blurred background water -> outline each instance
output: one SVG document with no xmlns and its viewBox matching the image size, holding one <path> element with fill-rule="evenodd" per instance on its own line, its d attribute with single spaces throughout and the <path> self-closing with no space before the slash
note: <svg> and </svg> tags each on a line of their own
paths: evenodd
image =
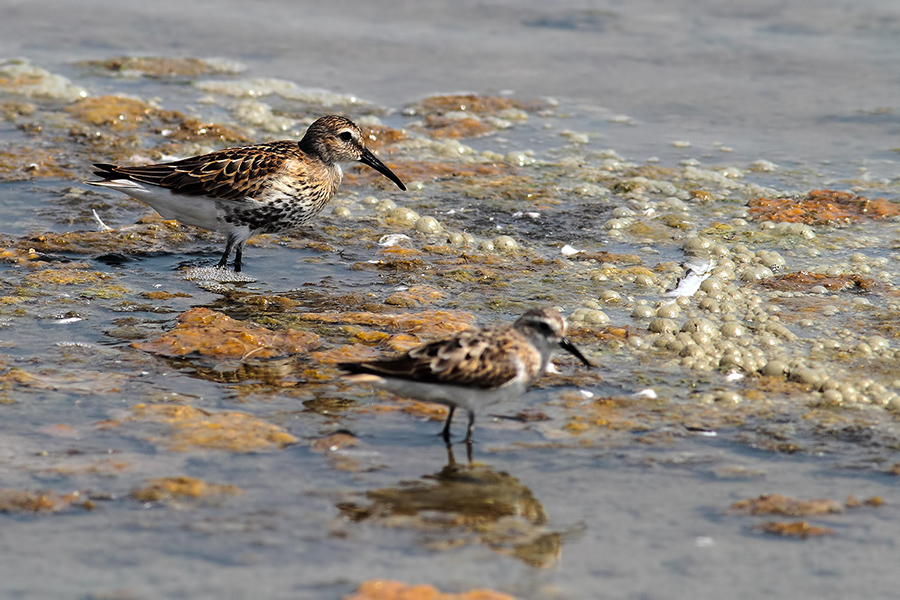
<svg viewBox="0 0 900 600">
<path fill-rule="evenodd" d="M 585 109 L 587 119 L 625 115 L 635 126 L 608 130 L 609 144 L 634 159 L 666 155 L 672 141 L 684 140 L 706 148 L 715 141 L 733 148 L 738 155 L 817 166 L 824 160 L 843 176 L 855 175 L 860 167 L 890 177 L 895 166 L 900 117 L 897 110 L 900 9 L 892 0 L 803 1 L 758 0 L 752 3 L 656 0 L 590 2 L 464 1 L 450 4 L 426 2 L 370 3 L 340 0 L 326 4 L 270 1 L 252 4 L 230 0 L 185 3 L 172 1 L 108 3 L 92 0 L 71 4 L 24 0 L 3 2 L 0 30 L 0 54 L 9 57 L 23 56 L 56 70 L 74 61 L 122 55 L 172 55 L 227 58 L 245 63 L 255 77 L 281 77 L 311 87 L 352 94 L 393 108 L 431 93 L 511 91 L 521 98 L 550 96 L 572 101 Z M 582 128 L 602 129 L 589 119 Z"/>
</svg>

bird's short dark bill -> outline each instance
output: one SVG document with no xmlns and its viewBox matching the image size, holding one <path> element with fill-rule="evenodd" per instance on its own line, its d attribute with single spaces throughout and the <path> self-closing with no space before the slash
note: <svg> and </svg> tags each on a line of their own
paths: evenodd
<svg viewBox="0 0 900 600">
<path fill-rule="evenodd" d="M 573 355 L 579 359 L 583 363 L 588 367 L 592 367 L 592 365 L 584 356 L 578 349 L 578 348 L 567 339 L 563 339 L 560 343 L 560 347 Z"/>
<path fill-rule="evenodd" d="M 373 154 L 367 149 L 363 149 L 362 154 L 359 160 L 364 164 L 374 169 L 388 178 L 396 184 L 401 190 L 406 191 L 406 187 L 400 179 L 383 163 Z"/>
</svg>

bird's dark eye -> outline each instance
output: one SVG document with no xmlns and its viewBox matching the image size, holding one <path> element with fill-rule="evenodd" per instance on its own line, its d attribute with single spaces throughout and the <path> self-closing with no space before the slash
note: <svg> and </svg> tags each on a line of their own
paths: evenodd
<svg viewBox="0 0 900 600">
<path fill-rule="evenodd" d="M 338 136 L 342 141 L 347 142 L 351 141 L 352 137 L 352 133 L 349 131 L 342 131 Z"/>
</svg>

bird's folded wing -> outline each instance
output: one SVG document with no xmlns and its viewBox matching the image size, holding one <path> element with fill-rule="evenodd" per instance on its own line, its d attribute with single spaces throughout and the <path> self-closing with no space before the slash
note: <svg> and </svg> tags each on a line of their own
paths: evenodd
<svg viewBox="0 0 900 600">
<path fill-rule="evenodd" d="M 507 344 L 496 344 L 497 340 L 489 340 L 478 332 L 465 333 L 450 340 L 437 341 L 417 348 L 398 358 L 359 363 L 353 371 L 423 382 L 442 383 L 486 389 L 498 387 L 518 377 L 522 368 L 528 368 L 517 354 L 511 352 Z"/>
<path fill-rule="evenodd" d="M 300 151 L 296 142 L 284 141 L 262 145 L 227 149 L 170 163 L 141 166 L 94 165 L 99 169 L 94 173 L 108 179 L 126 178 L 134 181 L 160 186 L 177 193 L 188 195 L 203 195 L 221 199 L 237 200 L 255 196 L 266 183 L 270 176 L 278 173 L 287 160 L 298 157 Z"/>
</svg>

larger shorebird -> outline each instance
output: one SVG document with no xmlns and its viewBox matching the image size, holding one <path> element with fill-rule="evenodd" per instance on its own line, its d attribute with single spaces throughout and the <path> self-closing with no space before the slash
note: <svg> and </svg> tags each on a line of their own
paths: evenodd
<svg viewBox="0 0 900 600">
<path fill-rule="evenodd" d="M 417 347 L 398 357 L 355 363 L 343 363 L 338 366 L 352 374 L 346 378 L 359 383 L 370 383 L 402 396 L 449 406 L 449 414 L 440 435 L 449 446 L 452 417 L 457 407 L 464 408 L 469 416 L 465 443 L 471 447 L 476 408 L 519 397 L 546 371 L 552 353 L 557 347 L 568 351 L 590 368 L 590 363 L 577 348 L 565 338 L 566 322 L 558 312 L 551 308 L 535 308 L 526 312 L 513 323 L 462 332 L 449 339 L 436 341 Z"/>
<path fill-rule="evenodd" d="M 226 234 L 226 247 L 217 267 L 225 267 L 234 250 L 234 271 L 241 272 L 243 247 L 248 238 L 261 233 L 276 233 L 292 229 L 308 221 L 322 210 L 337 190 L 342 180 L 341 163 L 360 162 L 371 167 L 391 180 L 402 190 L 407 190 L 403 182 L 365 146 L 358 126 L 344 116 L 323 116 L 312 123 L 300 141 L 288 140 L 225 149 L 168 163 L 139 166 L 120 166 L 96 163 L 94 174 L 104 179 L 85 183 L 122 192 L 151 206 L 163 217 Z"/>
</svg>

